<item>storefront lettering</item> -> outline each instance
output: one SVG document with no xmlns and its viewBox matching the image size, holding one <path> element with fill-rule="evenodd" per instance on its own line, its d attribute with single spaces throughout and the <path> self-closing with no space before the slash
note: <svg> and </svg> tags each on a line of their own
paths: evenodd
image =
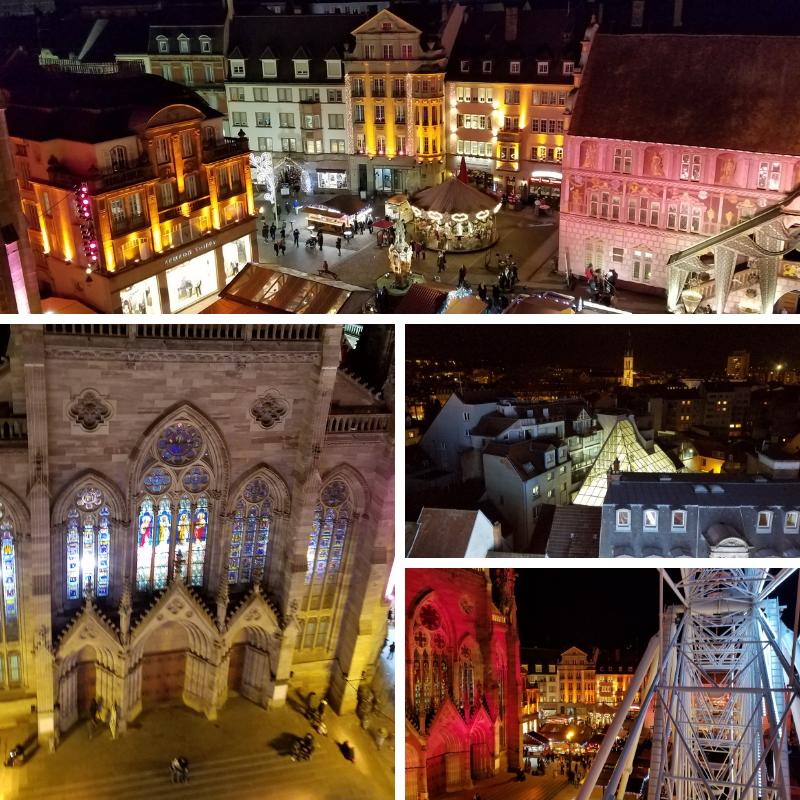
<svg viewBox="0 0 800 800">
<path fill-rule="evenodd" d="M 216 240 L 209 240 L 184 251 L 181 253 L 171 256 L 165 260 L 165 267 L 191 258 L 203 252 L 216 247 Z"/>
</svg>

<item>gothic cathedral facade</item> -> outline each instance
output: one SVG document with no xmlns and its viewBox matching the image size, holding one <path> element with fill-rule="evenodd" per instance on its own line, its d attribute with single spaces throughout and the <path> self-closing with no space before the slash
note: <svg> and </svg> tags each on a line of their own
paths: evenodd
<svg viewBox="0 0 800 800">
<path fill-rule="evenodd" d="M 12 325 L 7 357 L 0 366 L 0 397 L 6 412 L 0 424 L 0 532 L 3 542 L 2 641 L 0 645 L 0 700 L 35 702 L 40 741 L 52 743 L 87 713 L 92 700 L 116 706 L 120 730 L 150 704 L 176 699 L 214 719 L 230 694 L 237 693 L 266 708 L 285 704 L 289 687 L 326 694 L 339 714 L 354 711 L 359 683 L 370 680 L 386 634 L 394 554 L 393 362 L 384 387 L 374 387 L 343 367 L 344 334 L 340 325 L 80 325 Z M 391 326 L 375 326 L 376 336 L 394 339 Z"/>
</svg>

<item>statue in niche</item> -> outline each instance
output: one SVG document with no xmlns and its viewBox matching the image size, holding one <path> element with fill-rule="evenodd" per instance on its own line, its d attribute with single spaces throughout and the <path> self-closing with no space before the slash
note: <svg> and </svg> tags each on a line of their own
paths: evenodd
<svg viewBox="0 0 800 800">
<path fill-rule="evenodd" d="M 592 169 L 595 167 L 595 143 L 588 143 L 585 152 L 582 167 Z"/>
<path fill-rule="evenodd" d="M 663 167 L 663 160 L 661 154 L 655 151 L 651 157 L 650 163 L 651 173 L 654 176 L 664 176 Z"/>
<path fill-rule="evenodd" d="M 735 169 L 735 163 L 733 159 L 728 159 L 723 162 L 722 168 L 720 174 L 720 182 L 724 184 L 728 184 L 732 181 Z"/>
<path fill-rule="evenodd" d="M 580 190 L 574 187 L 571 194 L 572 198 L 572 204 L 580 205 L 582 201 L 582 196 Z"/>
</svg>

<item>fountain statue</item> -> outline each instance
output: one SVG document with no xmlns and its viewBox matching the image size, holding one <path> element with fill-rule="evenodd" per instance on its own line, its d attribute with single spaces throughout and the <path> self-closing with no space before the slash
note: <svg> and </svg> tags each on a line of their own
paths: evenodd
<svg viewBox="0 0 800 800">
<path fill-rule="evenodd" d="M 408 288 L 409 282 L 409 275 L 411 271 L 411 263 L 413 255 L 413 250 L 406 240 L 405 235 L 405 225 L 402 220 L 398 220 L 395 224 L 395 241 L 389 248 L 389 259 L 395 276 L 394 287 L 398 289 L 404 289 Z"/>
</svg>

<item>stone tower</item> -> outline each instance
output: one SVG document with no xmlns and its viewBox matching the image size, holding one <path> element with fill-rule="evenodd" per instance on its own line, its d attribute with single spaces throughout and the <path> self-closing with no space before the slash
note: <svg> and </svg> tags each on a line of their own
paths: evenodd
<svg viewBox="0 0 800 800">
<path fill-rule="evenodd" d="M 633 351 L 632 342 L 629 333 L 629 338 L 624 357 L 623 375 L 622 382 L 622 386 L 629 387 L 633 387 L 634 383 L 633 360 Z"/>
</svg>

